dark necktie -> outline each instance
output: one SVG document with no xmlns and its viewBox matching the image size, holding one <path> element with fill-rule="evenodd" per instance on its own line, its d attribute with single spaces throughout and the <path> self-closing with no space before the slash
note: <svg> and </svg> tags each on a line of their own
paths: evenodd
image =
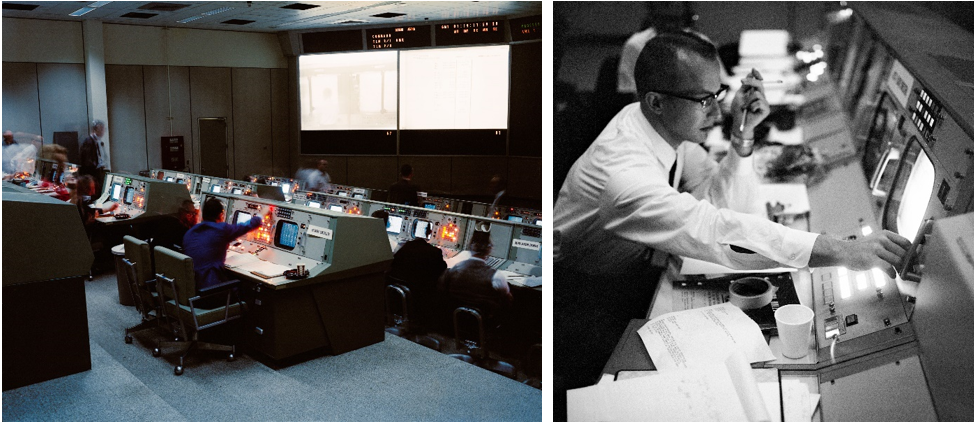
<svg viewBox="0 0 979 428">
<path fill-rule="evenodd" d="M 675 160 L 670 170 L 669 175 L 669 183 L 671 187 L 675 187 L 674 184 L 674 178 L 676 171 L 677 165 L 676 160 Z"/>
</svg>

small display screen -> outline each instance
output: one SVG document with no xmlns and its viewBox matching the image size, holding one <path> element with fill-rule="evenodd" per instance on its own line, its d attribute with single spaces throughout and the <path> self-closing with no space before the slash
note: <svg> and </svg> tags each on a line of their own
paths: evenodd
<svg viewBox="0 0 979 428">
<path fill-rule="evenodd" d="M 125 195 L 124 200 L 126 204 L 132 204 L 134 197 L 134 188 L 132 187 L 127 187 L 125 190 Z"/>
<path fill-rule="evenodd" d="M 340 196 L 344 197 L 348 196 L 348 192 L 344 191 L 340 191 L 339 193 L 338 191 L 338 196 Z"/>
<path fill-rule="evenodd" d="M 343 212 L 343 208 L 339 205 L 335 204 L 330 204 L 328 207 L 329 210 L 337 212 Z"/>
<path fill-rule="evenodd" d="M 364 199 L 364 194 L 357 193 L 359 194 L 355 194 L 352 196 L 356 199 Z"/>
<path fill-rule="evenodd" d="M 283 193 L 289 193 L 291 188 L 291 187 L 290 183 L 283 183 L 281 186 Z"/>
<path fill-rule="evenodd" d="M 212 185 L 211 188 L 211 192 L 216 193 L 220 193 L 221 187 L 220 185 Z"/>
<path fill-rule="evenodd" d="M 308 201 L 307 204 L 310 207 L 316 208 L 320 208 L 321 207 L 321 203 L 317 201 Z"/>
<path fill-rule="evenodd" d="M 243 193 L 242 189 L 238 188 L 236 188 L 232 190 L 233 195 L 234 194 L 239 195 L 243 194 Z"/>
<path fill-rule="evenodd" d="M 523 218 L 520 216 L 513 215 L 509 215 L 508 217 L 508 221 L 518 222 L 522 222 Z"/>
<path fill-rule="evenodd" d="M 179 179 L 176 179 L 176 183 L 180 183 L 181 184 L 185 183 L 185 180 L 181 178 L 177 178 Z"/>
<path fill-rule="evenodd" d="M 121 196 L 122 190 L 122 186 L 117 183 L 112 185 L 111 193 L 110 198 L 113 201 L 119 201 Z"/>
<path fill-rule="evenodd" d="M 542 227 L 543 223 L 542 219 L 538 219 L 534 221 L 534 224 Z"/>
<path fill-rule="evenodd" d="M 430 226 L 430 222 L 422 220 L 416 220 L 414 227 L 413 236 L 416 238 L 420 238 L 427 239 L 429 235 Z"/>
<path fill-rule="evenodd" d="M 276 246 L 291 250 L 295 248 L 298 241 L 299 231 L 299 227 L 297 223 L 281 220 L 280 220 L 276 228 L 275 241 Z"/>
<path fill-rule="evenodd" d="M 388 223 L 387 232 L 396 234 L 401 232 L 403 221 L 403 217 L 390 215 L 388 219 Z"/>
<path fill-rule="evenodd" d="M 170 182 L 174 182 L 175 180 L 175 178 L 173 177 L 167 177 L 166 176 L 165 181 Z"/>
<path fill-rule="evenodd" d="M 236 211 L 233 220 L 234 224 L 241 225 L 245 225 L 249 224 L 253 216 L 252 214 L 246 212 L 240 211 Z"/>
<path fill-rule="evenodd" d="M 424 208 L 429 209 L 435 209 L 436 207 L 437 206 L 433 203 L 425 203 L 424 206 Z"/>
</svg>

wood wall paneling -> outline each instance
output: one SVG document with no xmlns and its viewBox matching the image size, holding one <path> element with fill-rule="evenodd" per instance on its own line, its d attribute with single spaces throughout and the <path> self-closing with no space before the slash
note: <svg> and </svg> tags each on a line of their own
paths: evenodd
<svg viewBox="0 0 979 428">
<path fill-rule="evenodd" d="M 53 132 L 73 131 L 77 132 L 81 140 L 89 134 L 87 101 L 84 64 L 49 64 L 41 63 L 37 65 L 39 107 L 41 128 L 46 141 L 53 141 Z"/>
<path fill-rule="evenodd" d="M 352 156 L 347 158 L 347 182 L 334 181 L 341 184 L 348 184 L 375 189 L 386 190 L 397 180 L 397 171 L 399 167 L 397 156 Z"/>
<path fill-rule="evenodd" d="M 233 118 L 231 68 L 217 68 L 191 67 L 189 71 L 190 81 L 190 108 L 192 125 L 195 142 L 199 134 L 198 118 L 204 118 L 221 117 L 227 119 L 229 152 L 227 159 L 231 160 L 230 147 L 234 145 L 233 136 L 234 123 Z M 232 179 L 238 174 L 234 169 L 234 164 L 230 163 L 228 168 Z M 199 144 L 195 144 L 195 159 L 199 160 L 201 156 Z"/>
<path fill-rule="evenodd" d="M 2 67 L 2 131 L 10 130 L 16 132 L 25 132 L 33 134 L 43 135 L 41 126 L 38 95 L 38 81 L 35 63 L 15 63 L 3 62 Z M 45 139 L 46 143 L 53 141 L 53 132 L 49 131 Z"/>
<path fill-rule="evenodd" d="M 454 157 L 450 159 L 452 163 L 451 193 L 457 195 L 489 195 L 489 184 L 492 177 L 497 174 L 506 176 L 507 157 Z"/>
<path fill-rule="evenodd" d="M 149 168 L 148 157 L 149 146 L 146 135 L 146 125 L 144 106 L 143 67 L 136 65 L 106 65 L 106 86 L 108 110 L 109 142 L 111 149 L 111 167 L 113 171 L 135 174 L 142 170 Z"/>
<path fill-rule="evenodd" d="M 412 181 L 421 187 L 422 191 L 437 194 L 447 194 L 451 191 L 452 167 L 452 158 L 444 156 L 400 156 L 396 174 L 400 174 L 400 169 L 402 165 L 407 164 L 411 165 L 413 169 L 413 177 Z"/>
<path fill-rule="evenodd" d="M 234 127 L 233 145 L 232 150 L 235 174 L 232 178 L 241 180 L 247 174 L 273 175 L 272 166 L 272 139 L 271 90 L 270 73 L 268 69 L 243 68 L 233 68 L 232 73 Z"/>
<path fill-rule="evenodd" d="M 523 158 L 511 157 L 508 161 L 506 194 L 512 197 L 538 200 L 542 200 L 543 178 L 542 163 L 540 158 Z M 550 179 L 547 184 L 550 185 Z"/>
<path fill-rule="evenodd" d="M 291 169 L 290 148 L 290 138 L 288 71 L 284 69 L 271 69 L 271 79 L 270 83 L 271 91 L 271 118 L 272 124 L 271 134 L 272 156 L 271 160 L 273 175 L 280 177 L 291 177 L 295 171 Z"/>
</svg>

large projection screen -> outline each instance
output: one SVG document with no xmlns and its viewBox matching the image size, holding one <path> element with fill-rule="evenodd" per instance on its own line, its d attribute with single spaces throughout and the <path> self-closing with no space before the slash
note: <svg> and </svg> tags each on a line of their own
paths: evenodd
<svg viewBox="0 0 979 428">
<path fill-rule="evenodd" d="M 397 126 L 397 109 L 398 51 L 393 51 L 305 55 L 299 58 L 299 81 L 301 116 L 301 130 L 306 131 L 335 130 L 395 130 Z"/>
<path fill-rule="evenodd" d="M 505 45 L 472 47 L 410 50 L 401 51 L 400 66 L 400 130 L 502 129 L 507 129 L 509 86 L 509 46 Z"/>
</svg>

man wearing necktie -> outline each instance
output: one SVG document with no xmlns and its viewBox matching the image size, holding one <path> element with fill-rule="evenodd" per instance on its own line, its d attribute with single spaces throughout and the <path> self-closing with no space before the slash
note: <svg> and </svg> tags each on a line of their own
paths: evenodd
<svg viewBox="0 0 979 428">
<path fill-rule="evenodd" d="M 893 265 L 898 264 L 911 242 L 886 230 L 850 242 L 792 229 L 751 213 L 760 180 L 753 168 L 753 131 L 770 112 L 759 73 L 753 69 L 734 96 L 729 110 L 735 124 L 745 124 L 732 130 L 732 149 L 717 163 L 699 145 L 722 118 L 720 103 L 728 88 L 721 83 L 719 58 L 716 48 L 707 38 L 692 31 L 666 32 L 650 40 L 641 51 L 635 70 L 638 102 L 623 107 L 569 171 L 554 206 L 554 331 L 555 361 L 555 412 L 559 411 L 563 390 L 593 384 L 630 318 L 644 318 L 660 272 L 652 263 L 654 251 L 698 259 L 737 269 L 758 269 L 788 266 L 797 268 L 842 265 L 856 271 L 878 267 L 894 276 Z"/>
<path fill-rule="evenodd" d="M 79 175 L 91 175 L 96 180 L 96 192 L 101 192 L 104 175 L 108 169 L 103 157 L 103 143 L 101 139 L 105 134 L 105 122 L 99 120 L 95 120 L 92 125 L 90 135 L 83 142 L 80 149 L 80 156 L 81 160 L 79 168 Z M 94 199 L 99 195 L 93 195 Z"/>
</svg>

